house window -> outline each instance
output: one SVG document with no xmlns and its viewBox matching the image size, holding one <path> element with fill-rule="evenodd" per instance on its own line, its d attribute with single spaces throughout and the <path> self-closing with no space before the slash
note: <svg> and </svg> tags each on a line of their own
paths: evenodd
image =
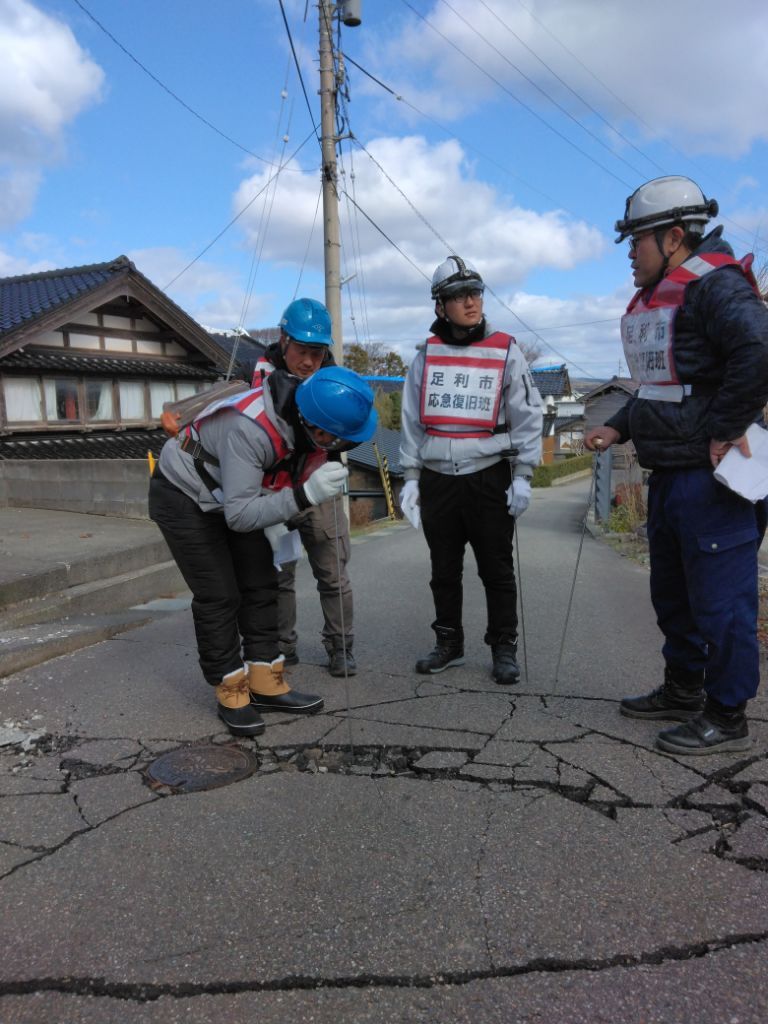
<svg viewBox="0 0 768 1024">
<path fill-rule="evenodd" d="M 115 417 L 113 389 L 111 380 L 85 380 L 87 417 L 88 421 L 113 421 Z"/>
<path fill-rule="evenodd" d="M 39 423 L 43 418 L 41 405 L 40 382 L 38 378 L 16 378 L 6 377 L 4 381 L 4 392 L 7 418 L 8 422 L 32 422 Z"/>
<path fill-rule="evenodd" d="M 78 396 L 77 380 L 62 378 L 60 379 L 44 379 L 45 413 L 47 421 L 51 423 L 64 421 L 69 422 L 78 422 L 81 418 Z"/>
<path fill-rule="evenodd" d="M 119 381 L 120 420 L 135 420 L 142 421 L 146 420 L 145 399 L 145 391 L 144 384 L 139 381 Z"/>
<path fill-rule="evenodd" d="M 154 381 L 150 383 L 150 414 L 153 419 L 157 419 L 161 416 L 164 402 L 172 402 L 176 400 L 175 388 L 173 382 L 167 381 Z"/>
</svg>

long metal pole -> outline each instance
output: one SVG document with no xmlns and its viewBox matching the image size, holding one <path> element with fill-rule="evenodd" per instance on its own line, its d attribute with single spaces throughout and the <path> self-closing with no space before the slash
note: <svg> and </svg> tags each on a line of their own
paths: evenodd
<svg viewBox="0 0 768 1024">
<path fill-rule="evenodd" d="M 319 46 L 320 66 L 321 129 L 324 243 L 325 303 L 331 316 L 334 358 L 339 365 L 343 365 L 343 345 L 341 309 L 340 240 L 337 182 L 335 115 L 336 84 L 333 61 L 332 27 L 335 5 L 329 0 L 318 0 L 320 42 Z"/>
</svg>

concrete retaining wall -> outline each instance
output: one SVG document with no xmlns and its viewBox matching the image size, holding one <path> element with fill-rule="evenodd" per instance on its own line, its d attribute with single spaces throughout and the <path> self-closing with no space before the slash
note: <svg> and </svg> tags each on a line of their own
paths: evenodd
<svg viewBox="0 0 768 1024">
<path fill-rule="evenodd" d="M 141 519 L 147 519 L 147 496 L 149 480 L 149 469 L 147 460 L 94 459 L 90 460 L 0 460 L 0 507 L 25 507 L 69 511 Z"/>
</svg>

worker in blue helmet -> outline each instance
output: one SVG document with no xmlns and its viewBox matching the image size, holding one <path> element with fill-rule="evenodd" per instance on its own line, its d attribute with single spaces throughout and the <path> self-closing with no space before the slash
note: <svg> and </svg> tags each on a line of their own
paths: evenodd
<svg viewBox="0 0 768 1024">
<path fill-rule="evenodd" d="M 314 714 L 323 709 L 323 698 L 293 690 L 284 677 L 285 657 L 279 652 L 277 571 L 267 530 L 294 519 L 308 509 L 332 501 L 342 492 L 349 472 L 341 463 L 329 461 L 329 452 L 340 451 L 372 437 L 377 421 L 370 387 L 352 371 L 333 366 L 318 370 L 307 382 L 283 370 L 276 370 L 255 388 L 212 403 L 164 445 L 150 483 L 149 515 L 158 525 L 193 596 L 192 606 L 200 665 L 206 681 L 215 687 L 218 715 L 235 736 L 255 736 L 264 731 L 263 712 Z"/>
<path fill-rule="evenodd" d="M 349 524 L 341 504 L 328 501 L 300 512 L 286 527 L 298 531 L 316 581 L 324 620 L 322 638 L 328 657 L 328 667 L 332 676 L 341 677 L 355 674 L 353 594 L 347 566 L 351 555 Z M 256 364 L 253 383 L 258 384 L 275 369 L 285 370 L 304 382 L 322 367 L 333 367 L 331 317 L 325 306 L 316 299 L 298 298 L 287 306 L 279 322 L 280 334 L 278 341 L 269 346 Z M 280 650 L 289 666 L 299 662 L 295 585 L 296 561 L 284 561 L 278 573 L 278 609 Z M 280 531 L 276 529 L 269 534 L 276 540 Z M 329 457 L 337 460 L 341 457 L 336 452 Z"/>
</svg>

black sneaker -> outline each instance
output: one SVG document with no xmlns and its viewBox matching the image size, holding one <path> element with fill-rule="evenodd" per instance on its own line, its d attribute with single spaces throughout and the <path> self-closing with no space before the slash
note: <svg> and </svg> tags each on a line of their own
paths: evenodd
<svg viewBox="0 0 768 1024">
<path fill-rule="evenodd" d="M 464 664 L 464 656 L 463 635 L 462 631 L 446 627 L 433 626 L 437 639 L 436 646 L 426 657 L 417 661 L 414 669 L 421 674 L 435 674 L 443 671 L 448 668 Z"/>
<path fill-rule="evenodd" d="M 493 679 L 500 685 L 514 685 L 520 680 L 520 669 L 517 660 L 517 652 L 518 646 L 516 641 L 503 641 L 492 645 L 493 666 L 491 674 Z"/>
<path fill-rule="evenodd" d="M 665 667 L 664 683 L 647 695 L 621 699 L 619 709 L 621 714 L 629 717 L 641 719 L 663 719 L 686 722 L 702 712 L 705 705 L 705 694 L 703 688 L 703 673 L 689 673 L 683 679 L 683 673 Z"/>
<path fill-rule="evenodd" d="M 703 755 L 720 753 L 745 751 L 751 747 L 752 741 L 749 736 L 747 719 L 745 715 L 736 716 L 731 724 L 716 723 L 703 712 L 682 725 L 661 732 L 656 739 L 656 746 L 663 751 L 680 755 Z"/>
<path fill-rule="evenodd" d="M 328 668 L 330 675 L 336 677 L 342 677 L 355 675 L 357 671 L 356 661 L 352 652 L 351 644 L 335 643 L 334 645 L 327 648 L 329 661 Z"/>
<path fill-rule="evenodd" d="M 280 650 L 284 657 L 284 666 L 290 666 L 298 664 L 300 660 L 295 648 L 285 648 L 281 647 Z"/>
</svg>

